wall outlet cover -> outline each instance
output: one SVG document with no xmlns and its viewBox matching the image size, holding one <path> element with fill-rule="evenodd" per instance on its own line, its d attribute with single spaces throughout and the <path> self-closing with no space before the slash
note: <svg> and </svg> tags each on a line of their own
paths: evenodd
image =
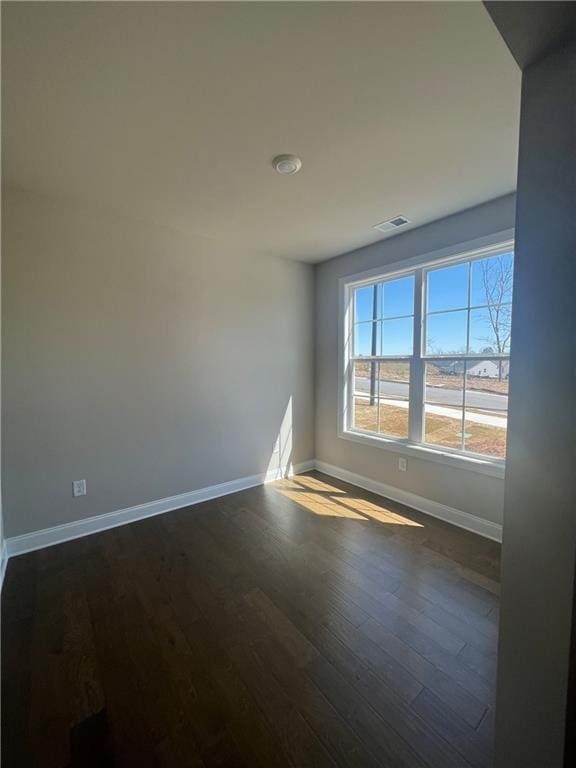
<svg viewBox="0 0 576 768">
<path fill-rule="evenodd" d="M 86 482 L 87 481 L 84 479 L 73 481 L 72 485 L 73 495 L 75 497 L 83 496 L 87 494 Z"/>
</svg>

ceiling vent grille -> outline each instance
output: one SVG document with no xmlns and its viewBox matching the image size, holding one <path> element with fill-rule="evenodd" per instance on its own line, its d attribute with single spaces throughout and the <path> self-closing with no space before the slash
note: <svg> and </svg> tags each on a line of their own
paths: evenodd
<svg viewBox="0 0 576 768">
<path fill-rule="evenodd" d="M 390 219 L 375 225 L 374 224 L 374 228 L 382 232 L 388 233 L 404 226 L 412 222 L 404 215 L 399 215 Z"/>
</svg>

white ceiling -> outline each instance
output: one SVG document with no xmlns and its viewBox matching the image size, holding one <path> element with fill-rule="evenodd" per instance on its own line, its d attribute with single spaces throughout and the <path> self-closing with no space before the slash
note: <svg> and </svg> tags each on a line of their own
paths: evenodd
<svg viewBox="0 0 576 768">
<path fill-rule="evenodd" d="M 510 192 L 515 186 L 521 74 L 481 3 L 233 3 L 3 3 L 3 172 L 6 181 L 30 189 L 79 198 L 223 242 L 308 261 L 321 260 L 382 238 L 372 225 L 402 212 L 415 226 Z M 297 176 L 281 177 L 269 165 L 274 154 L 296 152 L 303 159 L 303 169 Z"/>
</svg>

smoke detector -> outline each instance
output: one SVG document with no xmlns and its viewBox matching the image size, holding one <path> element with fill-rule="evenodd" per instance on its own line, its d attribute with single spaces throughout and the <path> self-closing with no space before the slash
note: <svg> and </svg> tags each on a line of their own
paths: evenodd
<svg viewBox="0 0 576 768">
<path fill-rule="evenodd" d="M 298 172 L 302 166 L 301 158 L 291 154 L 283 154 L 275 157 L 272 162 L 274 169 L 279 173 L 283 175 L 292 175 Z"/>
<path fill-rule="evenodd" d="M 405 216 L 403 215 L 398 215 L 396 216 L 373 226 L 373 228 L 385 233 L 393 231 L 406 225 L 412 222 Z"/>
</svg>

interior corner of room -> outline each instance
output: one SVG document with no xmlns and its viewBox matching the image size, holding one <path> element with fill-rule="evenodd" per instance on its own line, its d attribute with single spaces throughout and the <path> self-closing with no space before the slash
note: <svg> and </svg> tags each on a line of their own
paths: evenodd
<svg viewBox="0 0 576 768">
<path fill-rule="evenodd" d="M 576 375 L 576 190 L 576 4 L 568 2 L 304 2 L 54 3 L 2 2 L 1 395 L 0 581 L 2 592 L 2 760 L 5 768 L 85 768 L 89 766 L 396 766 L 400 768 L 569 768 L 576 753 Z"/>
</svg>

